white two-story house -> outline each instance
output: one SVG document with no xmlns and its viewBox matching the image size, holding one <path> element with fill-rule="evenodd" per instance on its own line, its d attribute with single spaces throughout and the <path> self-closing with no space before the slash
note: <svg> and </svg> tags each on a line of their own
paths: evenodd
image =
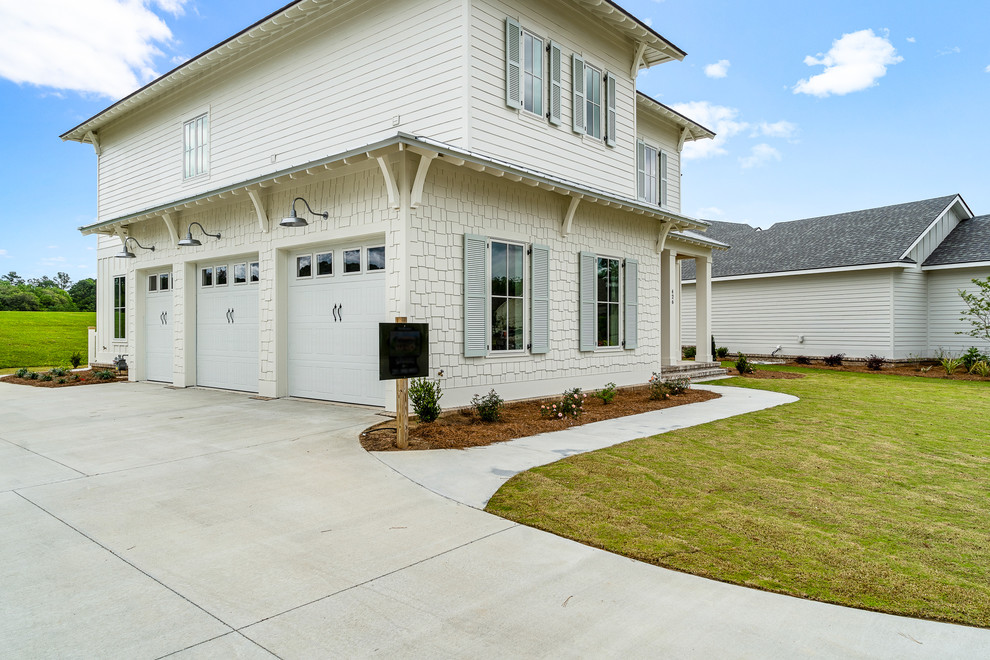
<svg viewBox="0 0 990 660">
<path fill-rule="evenodd" d="M 714 137 L 711 131 L 635 90 L 640 69 L 683 59 L 684 52 L 612 2 L 597 0 L 297 0 L 168 73 L 62 135 L 63 139 L 92 144 L 98 157 L 98 220 L 80 231 L 100 235 L 98 321 L 93 362 L 126 354 L 132 379 L 394 407 L 393 384 L 378 380 L 378 323 L 400 317 L 429 324 L 431 372 L 443 372 L 444 404 L 459 405 L 492 388 L 508 399 L 559 393 L 565 388 L 638 383 L 680 359 L 679 259 L 697 260 L 697 337 L 710 335 L 706 280 L 716 242 L 701 235 L 707 225 L 680 213 L 680 153 L 685 141 Z"/>
</svg>

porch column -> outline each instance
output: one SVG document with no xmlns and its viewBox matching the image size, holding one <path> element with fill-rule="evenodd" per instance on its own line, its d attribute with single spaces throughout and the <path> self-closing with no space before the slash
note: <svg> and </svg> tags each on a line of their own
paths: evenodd
<svg viewBox="0 0 990 660">
<path fill-rule="evenodd" d="M 679 303 L 680 275 L 680 269 L 676 251 L 672 249 L 664 249 L 661 254 L 661 286 L 660 290 L 661 324 L 661 366 L 667 366 L 677 364 L 681 357 L 679 328 L 680 324 Z"/>
<path fill-rule="evenodd" d="M 695 260 L 696 268 L 696 343 L 697 351 L 695 360 L 699 362 L 709 362 L 713 360 L 711 345 L 712 330 L 711 323 L 711 289 L 712 261 L 710 256 L 696 256 Z"/>
</svg>

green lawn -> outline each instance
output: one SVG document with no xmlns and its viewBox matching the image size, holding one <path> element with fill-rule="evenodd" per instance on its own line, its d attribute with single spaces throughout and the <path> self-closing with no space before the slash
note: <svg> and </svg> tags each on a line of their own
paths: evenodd
<svg viewBox="0 0 990 660">
<path fill-rule="evenodd" d="M 802 399 L 797 403 L 640 440 L 573 457 L 517 475 L 494 496 L 487 508 L 491 513 L 644 561 L 709 578 L 838 604 L 986 627 L 990 625 L 990 391 L 988 383 L 848 373 L 792 368 L 808 376 L 798 380 L 730 380 L 719 383 L 791 393 Z"/>
<path fill-rule="evenodd" d="M 87 364 L 87 327 L 96 325 L 96 314 L 92 312 L 23 312 L 1 311 L 0 316 L 0 370 L 8 372 L 20 367 L 36 368 L 69 365 L 69 356 L 77 350 L 83 358 L 83 365 Z"/>
</svg>

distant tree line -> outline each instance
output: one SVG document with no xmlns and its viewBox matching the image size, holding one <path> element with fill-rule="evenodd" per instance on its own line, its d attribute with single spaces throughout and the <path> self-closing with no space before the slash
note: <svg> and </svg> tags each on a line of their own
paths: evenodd
<svg viewBox="0 0 990 660">
<path fill-rule="evenodd" d="M 70 275 L 59 271 L 54 278 L 47 277 L 25 279 L 13 271 L 0 277 L 0 311 L 87 311 L 91 312 L 96 310 L 96 279 L 88 278 L 72 283 Z"/>
</svg>

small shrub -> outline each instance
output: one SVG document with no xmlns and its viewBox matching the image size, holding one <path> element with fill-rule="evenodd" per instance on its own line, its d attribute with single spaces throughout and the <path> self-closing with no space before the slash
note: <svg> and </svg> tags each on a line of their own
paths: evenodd
<svg viewBox="0 0 990 660">
<path fill-rule="evenodd" d="M 45 382 L 49 382 L 53 380 L 53 377 L 51 373 L 45 373 L 40 376 L 40 381 Z"/>
<path fill-rule="evenodd" d="M 823 359 L 824 365 L 833 367 L 838 366 L 842 366 L 845 355 L 841 353 L 827 356 Z"/>
<path fill-rule="evenodd" d="M 56 367 L 51 369 L 49 373 L 56 377 L 60 377 L 64 376 L 69 372 L 64 368 L 60 367 Z"/>
<path fill-rule="evenodd" d="M 881 370 L 881 369 L 886 362 L 886 358 L 874 354 L 872 354 L 867 357 L 866 361 L 866 365 L 869 370 L 877 371 Z"/>
<path fill-rule="evenodd" d="M 617 387 L 614 382 L 610 382 L 593 394 L 602 401 L 603 405 L 606 405 L 610 404 L 617 394 Z"/>
<path fill-rule="evenodd" d="M 105 369 L 107 370 L 94 371 L 93 376 L 98 380 L 113 380 L 117 377 L 113 370 Z"/>
<path fill-rule="evenodd" d="M 716 357 L 720 360 L 726 358 L 729 352 L 729 348 L 722 346 L 724 347 L 718 347 L 715 352 Z"/>
<path fill-rule="evenodd" d="M 30 371 L 24 377 L 30 380 L 37 380 L 40 376 L 40 374 L 36 372 Z"/>
<path fill-rule="evenodd" d="M 753 370 L 744 354 L 739 353 L 738 358 L 734 364 L 735 367 L 740 375 L 742 375 L 753 372 Z"/>
<path fill-rule="evenodd" d="M 552 418 L 561 419 L 569 417 L 578 418 L 583 412 L 583 402 L 587 395 L 582 393 L 580 388 L 574 388 L 564 392 L 562 398 L 559 402 L 541 405 L 541 416 L 545 418 Z"/>
<path fill-rule="evenodd" d="M 690 380 L 687 378 L 677 378 L 666 382 L 666 387 L 669 394 L 673 396 L 679 395 L 684 393 L 690 388 Z"/>
<path fill-rule="evenodd" d="M 16 370 L 13 375 L 18 378 L 25 378 L 30 371 L 26 368 L 23 367 Z"/>
<path fill-rule="evenodd" d="M 811 359 L 807 357 L 802 355 L 795 358 L 795 363 L 801 365 L 811 365 L 812 363 Z"/>
<path fill-rule="evenodd" d="M 64 384 L 67 382 L 66 379 L 67 378 L 58 378 L 56 381 L 57 384 Z"/>
<path fill-rule="evenodd" d="M 77 374 L 73 373 L 68 376 L 70 382 L 76 382 L 80 380 L 80 376 Z"/>
<path fill-rule="evenodd" d="M 947 375 L 951 375 L 961 366 L 963 362 L 961 358 L 956 358 L 946 355 L 938 359 Z"/>
<path fill-rule="evenodd" d="M 696 358 L 697 351 L 695 346 L 686 346 L 682 348 L 682 355 L 684 359 Z"/>
<path fill-rule="evenodd" d="M 969 370 L 969 374 L 977 375 L 983 377 L 990 377 L 990 360 L 982 360 L 974 363 Z"/>
<path fill-rule="evenodd" d="M 648 382 L 649 390 L 649 400 L 666 400 L 668 397 L 668 390 L 664 382 L 659 373 L 654 372 Z"/>
<path fill-rule="evenodd" d="M 970 371 L 975 363 L 982 361 L 990 360 L 990 356 L 985 355 L 976 347 L 970 347 L 961 357 L 962 363 L 966 370 Z"/>
<path fill-rule="evenodd" d="M 481 420 L 485 422 L 496 422 L 500 420 L 504 401 L 492 388 L 489 393 L 483 397 L 478 395 L 474 395 L 471 402 L 478 414 Z"/>
<path fill-rule="evenodd" d="M 414 411 L 418 417 L 420 422 L 430 423 L 436 420 L 442 412 L 439 402 L 443 395 L 439 381 L 434 381 L 423 378 L 411 380 L 409 387 L 409 396 Z"/>
<path fill-rule="evenodd" d="M 71 364 L 73 368 L 78 368 L 82 361 L 82 355 L 77 351 L 71 355 L 69 359 Z"/>
</svg>

